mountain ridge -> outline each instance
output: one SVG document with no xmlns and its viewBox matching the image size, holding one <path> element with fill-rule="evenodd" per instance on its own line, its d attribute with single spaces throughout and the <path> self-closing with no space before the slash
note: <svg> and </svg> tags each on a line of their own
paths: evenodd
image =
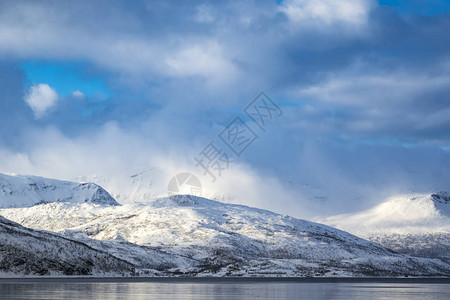
<svg viewBox="0 0 450 300">
<path fill-rule="evenodd" d="M 9 174 L 4 174 L 0 173 L 0 208 L 11 208 L 28 207 L 39 204 L 54 202 L 91 203 L 100 205 L 115 206 L 120 205 L 107 191 L 97 184 L 91 183 L 81 183 L 52 179 L 36 176 Z"/>
</svg>

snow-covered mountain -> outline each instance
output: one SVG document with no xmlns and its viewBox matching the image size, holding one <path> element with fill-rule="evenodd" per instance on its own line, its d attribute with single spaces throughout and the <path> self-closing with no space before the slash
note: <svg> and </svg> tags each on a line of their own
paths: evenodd
<svg viewBox="0 0 450 300">
<path fill-rule="evenodd" d="M 32 176 L 8 175 L 0 173 L 0 208 L 15 208 L 32 206 L 38 204 L 54 202 L 89 203 L 104 205 L 120 205 L 103 188 L 93 183 L 79 183 L 50 179 L 40 177 Z"/>
<path fill-rule="evenodd" d="M 146 203 L 118 205 L 101 187 L 92 184 L 87 185 L 106 197 L 96 197 L 94 191 L 86 192 L 81 184 L 41 178 L 2 175 L 3 193 L 0 197 L 0 202 L 4 208 L 0 210 L 4 226 L 0 226 L 0 268 L 7 271 L 24 274 L 42 257 L 47 254 L 52 266 L 46 274 L 67 274 L 62 265 L 73 265 L 78 258 L 82 267 L 87 262 L 82 253 L 85 246 L 96 253 L 105 253 L 125 263 L 123 273 L 150 276 L 342 276 L 450 276 L 450 264 L 436 259 L 417 258 L 395 253 L 377 244 L 324 225 L 241 205 L 226 204 L 203 198 L 183 195 L 148 199 Z M 117 269 L 107 264 L 104 269 L 91 269 L 89 274 L 113 271 Z M 24 266 L 18 267 L 10 261 L 21 261 Z M 11 220 L 29 228 L 24 228 L 6 219 Z M 92 256 L 87 261 L 97 264 Z M 30 262 L 25 258 L 31 250 Z M 64 263 L 55 265 L 61 259 Z M 77 245 L 82 248 L 73 249 Z"/>
<path fill-rule="evenodd" d="M 386 247 L 399 252 L 418 256 L 439 258 L 450 263 L 450 196 L 444 192 L 433 194 L 421 194 L 400 196 L 394 197 L 369 210 L 357 213 L 334 216 L 320 221 L 326 224 L 352 233 L 359 236 L 379 243 Z"/>
<path fill-rule="evenodd" d="M 379 245 L 327 226 L 244 206 L 227 204 L 191 196 L 174 196 L 153 200 L 147 204 L 115 206 L 108 207 L 90 204 L 56 203 L 43 204 L 27 208 L 0 210 L 0 214 L 29 227 L 56 231 L 74 240 L 78 240 L 95 248 L 101 243 L 102 249 L 136 265 L 142 270 L 152 268 L 150 274 L 165 275 L 181 274 L 195 276 L 359 276 L 450 275 L 450 266 L 437 260 L 420 259 L 393 253 Z M 162 257 L 160 267 L 156 268 L 154 263 L 146 266 L 141 264 L 157 257 L 155 253 Z M 154 269 L 160 272 L 155 274 Z"/>
</svg>

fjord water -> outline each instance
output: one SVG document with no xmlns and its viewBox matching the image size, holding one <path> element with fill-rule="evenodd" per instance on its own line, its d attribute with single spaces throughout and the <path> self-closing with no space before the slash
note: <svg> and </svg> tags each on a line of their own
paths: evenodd
<svg viewBox="0 0 450 300">
<path fill-rule="evenodd" d="M 0 299 L 136 299 L 193 299 L 197 300 L 206 299 L 238 299 L 242 300 L 253 299 L 365 299 L 394 299 L 421 300 L 425 299 L 440 300 L 450 300 L 450 281 L 445 282 L 429 280 L 425 282 L 409 281 L 392 282 L 383 280 L 360 281 L 356 280 L 320 282 L 321 281 L 271 280 L 264 279 L 244 280 L 215 279 L 209 280 L 153 280 L 133 281 L 118 279 L 100 280 L 96 279 L 74 280 L 57 279 L 37 280 L 0 280 Z"/>
</svg>

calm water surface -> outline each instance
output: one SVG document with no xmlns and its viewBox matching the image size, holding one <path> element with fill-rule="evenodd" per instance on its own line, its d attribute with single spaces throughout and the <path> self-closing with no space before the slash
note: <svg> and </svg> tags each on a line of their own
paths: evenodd
<svg viewBox="0 0 450 300">
<path fill-rule="evenodd" d="M 0 299 L 136 299 L 238 299 L 242 300 L 251 299 L 340 299 L 344 300 L 355 299 L 399 299 L 412 300 L 435 299 L 450 300 L 450 281 L 428 280 L 424 282 L 416 281 L 391 281 L 387 280 L 357 281 L 349 280 L 345 281 L 283 280 L 258 279 L 254 280 L 228 279 L 215 279 L 205 280 L 199 279 L 179 280 L 175 279 L 155 280 L 99 279 L 11 279 L 0 281 Z"/>
</svg>

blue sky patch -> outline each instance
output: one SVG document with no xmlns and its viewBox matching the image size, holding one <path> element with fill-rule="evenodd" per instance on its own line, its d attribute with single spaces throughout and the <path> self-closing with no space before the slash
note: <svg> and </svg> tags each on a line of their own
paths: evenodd
<svg viewBox="0 0 450 300">
<path fill-rule="evenodd" d="M 25 72 L 28 80 L 27 85 L 42 83 L 45 83 L 56 89 L 59 95 L 66 97 L 71 95 L 75 91 L 81 91 L 85 96 L 90 98 L 105 99 L 111 96 L 109 90 L 102 80 L 103 79 L 86 76 L 83 70 L 84 65 L 82 63 L 74 62 L 57 62 L 35 61 L 22 62 L 21 67 Z"/>
<path fill-rule="evenodd" d="M 395 7 L 402 14 L 410 15 L 414 15 L 431 16 L 446 13 L 450 11 L 450 0 L 379 0 L 379 4 L 389 6 Z"/>
</svg>

